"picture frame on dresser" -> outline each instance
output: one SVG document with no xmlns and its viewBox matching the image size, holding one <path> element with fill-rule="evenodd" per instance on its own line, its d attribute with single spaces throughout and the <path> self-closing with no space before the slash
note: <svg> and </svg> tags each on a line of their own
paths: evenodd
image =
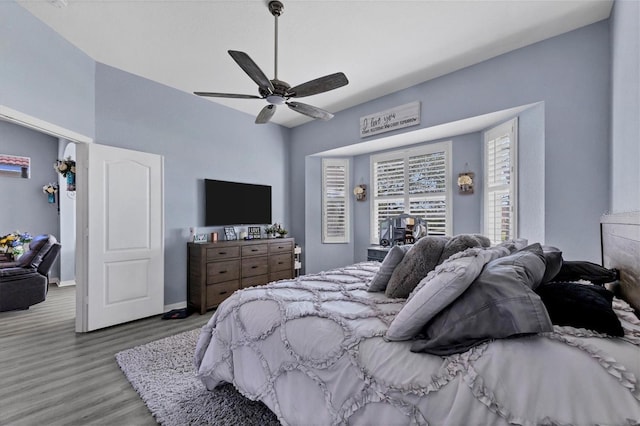
<svg viewBox="0 0 640 426">
<path fill-rule="evenodd" d="M 234 227 L 224 227 L 225 237 L 226 240 L 228 241 L 237 239 L 237 235 Z"/>
<path fill-rule="evenodd" d="M 261 227 L 259 226 L 249 226 L 248 229 L 248 237 L 251 239 L 261 239 Z"/>
</svg>

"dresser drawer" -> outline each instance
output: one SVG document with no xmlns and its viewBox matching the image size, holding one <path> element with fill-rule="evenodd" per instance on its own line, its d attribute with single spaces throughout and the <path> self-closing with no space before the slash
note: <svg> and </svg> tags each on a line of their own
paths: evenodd
<svg viewBox="0 0 640 426">
<path fill-rule="evenodd" d="M 244 288 L 261 285 L 263 285 L 269 282 L 269 277 L 268 273 L 263 275 L 259 275 L 246 278 L 243 278 L 241 283 L 241 287 Z"/>
<path fill-rule="evenodd" d="M 240 256 L 240 246 L 231 246 L 229 247 L 220 247 L 208 248 L 206 253 L 207 261 L 216 260 L 222 260 L 232 258 L 236 258 Z"/>
<path fill-rule="evenodd" d="M 269 245 L 269 253 L 272 254 L 291 252 L 293 249 L 293 242 L 291 241 L 283 241 L 281 242 L 277 241 L 275 242 L 270 242 Z"/>
<path fill-rule="evenodd" d="M 269 257 L 269 271 L 273 273 L 274 272 L 286 270 L 291 270 L 292 266 L 292 258 L 291 253 L 286 253 L 284 254 L 273 255 Z"/>
<path fill-rule="evenodd" d="M 245 258 L 242 262 L 242 277 L 244 278 L 259 275 L 263 275 L 268 274 L 269 270 L 267 258 L 266 256 L 262 256 L 258 257 Z"/>
<path fill-rule="evenodd" d="M 240 278 L 240 260 L 231 260 L 227 261 L 211 262 L 207 263 L 207 284 L 213 284 L 232 280 L 236 280 Z"/>
<path fill-rule="evenodd" d="M 240 289 L 240 284 L 239 280 L 234 280 L 210 285 L 207 286 L 207 293 L 206 297 L 207 301 L 207 307 L 210 308 L 218 305 L 232 294 L 236 290 Z"/>
<path fill-rule="evenodd" d="M 273 272 L 269 274 L 269 282 L 293 278 L 293 274 L 291 269 L 283 271 Z"/>
<path fill-rule="evenodd" d="M 242 256 L 244 257 L 249 256 L 253 256 L 266 255 L 268 252 L 268 244 L 264 243 L 265 244 L 257 244 L 253 245 L 245 246 L 242 247 Z"/>
</svg>

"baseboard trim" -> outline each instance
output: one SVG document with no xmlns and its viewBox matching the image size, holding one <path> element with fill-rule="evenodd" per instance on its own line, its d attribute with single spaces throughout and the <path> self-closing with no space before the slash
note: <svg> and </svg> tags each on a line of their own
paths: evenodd
<svg viewBox="0 0 640 426">
<path fill-rule="evenodd" d="M 59 287 L 74 286 L 76 285 L 76 281 L 74 280 L 68 280 L 62 281 L 58 280 L 54 283 Z"/>
<path fill-rule="evenodd" d="M 168 305 L 164 305 L 164 312 L 167 312 L 174 309 L 179 309 L 186 308 L 187 306 L 187 302 L 185 301 L 181 302 Z"/>
</svg>

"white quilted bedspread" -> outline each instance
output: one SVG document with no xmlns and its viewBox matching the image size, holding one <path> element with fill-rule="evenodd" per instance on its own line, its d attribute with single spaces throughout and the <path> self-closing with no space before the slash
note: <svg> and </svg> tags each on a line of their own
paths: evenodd
<svg viewBox="0 0 640 426">
<path fill-rule="evenodd" d="M 380 265 L 376 262 L 366 262 L 335 270 L 238 291 L 221 305 L 201 332 L 196 350 L 195 361 L 199 376 L 208 389 L 229 381 L 246 397 L 264 402 L 285 425 L 330 425 L 334 424 L 377 425 L 415 424 L 426 425 L 625 425 L 640 424 L 640 323 L 625 303 L 617 300 L 613 303 L 625 329 L 625 338 L 609 338 L 590 331 L 558 326 L 552 333 L 483 343 L 464 353 L 443 358 L 409 351 L 411 342 L 387 342 L 382 337 L 396 313 L 401 309 L 404 299 L 388 299 L 381 293 L 367 293 L 366 286 Z"/>
</svg>

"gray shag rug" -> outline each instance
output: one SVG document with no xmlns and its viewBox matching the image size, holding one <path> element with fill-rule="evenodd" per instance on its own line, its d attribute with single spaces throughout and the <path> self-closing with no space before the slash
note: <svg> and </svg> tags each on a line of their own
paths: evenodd
<svg viewBox="0 0 640 426">
<path fill-rule="evenodd" d="M 117 353 L 116 361 L 133 387 L 138 393 L 158 423 L 169 426 L 184 425 L 280 425 L 276 417 L 263 403 L 252 401 L 244 397 L 230 384 L 223 385 L 210 392 L 197 377 L 193 361 L 193 356 L 200 329 L 185 332 Z"/>
</svg>

